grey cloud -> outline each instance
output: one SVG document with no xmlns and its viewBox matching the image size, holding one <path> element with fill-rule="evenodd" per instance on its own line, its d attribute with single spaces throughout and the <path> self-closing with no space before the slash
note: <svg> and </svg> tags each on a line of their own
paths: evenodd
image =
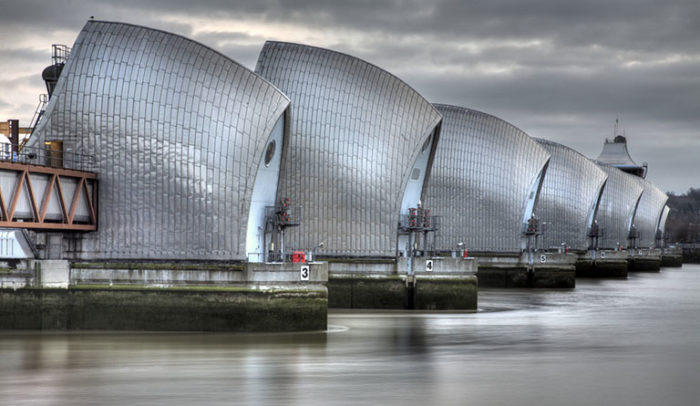
<svg viewBox="0 0 700 406">
<path fill-rule="evenodd" d="M 24 86 L 28 86 L 35 85 L 37 78 L 37 74 L 32 72 L 32 73 L 19 77 L 15 79 L 0 79 L 0 89 L 13 89 L 18 88 Z M 38 73 L 40 79 L 41 72 Z"/>
<path fill-rule="evenodd" d="M 678 148 L 673 139 L 667 135 L 657 134 L 659 139 L 655 142 L 646 143 L 637 147 L 637 155 L 645 158 L 639 161 L 648 161 L 649 165 L 648 179 L 656 184 L 663 190 L 678 193 L 683 193 L 690 187 L 698 187 L 698 173 L 700 173 L 700 165 L 697 160 L 697 154 L 700 147 L 700 135 L 698 135 L 694 146 L 687 148 Z M 630 141 L 635 141 L 633 136 Z"/>
<path fill-rule="evenodd" d="M 45 32 L 47 36 L 60 29 L 78 32 L 91 14 L 100 19 L 130 22 L 182 34 L 205 44 L 252 69 L 265 38 L 251 36 L 243 32 L 194 34 L 196 27 L 162 18 L 171 15 L 262 20 L 271 24 L 293 24 L 322 33 L 344 30 L 352 34 L 329 47 L 354 54 L 396 74 L 432 101 L 461 105 L 497 115 L 534 135 L 564 143 L 590 156 L 599 154 L 603 139 L 610 136 L 614 117 L 619 112 L 634 135 L 630 147 L 636 160 L 647 160 L 662 189 L 684 191 L 690 186 L 698 186 L 698 179 L 673 173 L 675 167 L 684 173 L 700 173 L 697 160 L 687 151 L 700 152 L 700 84 L 700 3 L 693 1 L 620 0 L 565 2 L 550 0 L 501 0 L 466 2 L 458 0 L 329 2 L 320 0 L 283 1 L 279 0 L 206 1 L 124 0 L 118 2 L 74 0 L 49 5 L 34 0 L 12 3 L 1 0 L 0 30 L 14 29 L 23 32 Z M 46 55 L 17 50 L 12 54 L 0 50 L 0 58 L 21 60 L 46 59 Z M 524 48 L 510 45 L 506 41 L 541 41 L 541 46 Z M 36 79 L 0 84 L 1 88 L 36 85 Z M 478 70 L 484 66 L 515 69 L 497 75 Z M 465 52 L 465 45 L 475 41 L 486 45 L 477 52 Z M 664 64 L 656 62 L 678 56 L 679 60 Z M 625 67 L 629 61 L 641 61 L 640 65 Z"/>
<path fill-rule="evenodd" d="M 548 39 L 564 46 L 584 46 L 596 44 L 618 49 L 659 50 L 666 52 L 700 50 L 700 25 L 696 23 L 700 17 L 700 4 L 695 1 L 674 0 L 670 1 L 634 0 L 571 2 L 551 1 L 496 0 L 485 2 L 466 2 L 459 0 L 449 0 L 429 2 L 414 0 L 408 2 L 396 1 L 330 2 L 319 0 L 303 0 L 295 2 L 247 0 L 231 3 L 227 1 L 156 1 L 124 0 L 117 3 L 101 1 L 74 0 L 49 6 L 40 1 L 31 0 L 3 7 L 7 12 L 0 16 L 0 22 L 9 23 L 20 21 L 41 27 L 48 25 L 76 30 L 92 14 L 99 19 L 131 21 L 145 19 L 152 22 L 168 12 L 206 17 L 257 18 L 276 23 L 295 23 L 305 27 L 338 28 L 372 32 L 378 36 L 383 34 L 404 35 L 410 34 L 431 35 L 445 39 Z"/>
<path fill-rule="evenodd" d="M 216 50 L 218 50 L 238 63 L 251 70 L 254 70 L 255 68 L 262 44 L 261 42 L 260 44 L 247 46 L 227 45 Z"/>
<path fill-rule="evenodd" d="M 253 42 L 258 42 L 262 44 L 267 38 L 257 36 L 253 36 L 249 34 L 242 32 L 208 32 L 203 34 L 198 34 L 195 38 L 199 41 L 203 43 L 232 42 L 242 42 L 246 43 Z"/>
<path fill-rule="evenodd" d="M 144 2 L 139 0 L 123 0 L 118 3 L 102 1 L 73 0 L 48 6 L 43 1 L 26 0 L 18 4 L 5 1 L 2 20 L 52 22 L 56 25 L 95 15 L 101 19 L 109 19 L 115 15 L 133 18 L 144 12 L 155 14 L 173 12 L 193 15 L 222 17 L 255 16 L 274 22 L 312 23 L 316 26 L 345 27 L 404 33 L 412 32 L 491 37 L 551 36 L 555 34 L 568 38 L 587 39 L 582 34 L 597 34 L 592 38 L 618 38 L 625 42 L 631 38 L 659 36 L 664 40 L 686 38 L 700 29 L 695 23 L 700 7 L 695 1 L 674 0 L 670 1 L 634 0 L 572 2 L 512 0 L 494 0 L 486 2 L 469 2 L 450 0 L 427 2 L 418 0 L 406 1 L 375 1 L 329 2 L 322 0 L 281 1 L 259 0 L 238 0 L 233 5 L 230 1 L 214 0 L 193 2 L 184 0 L 165 0 Z M 64 11 L 79 9 L 80 13 Z M 649 24 L 655 29 L 650 33 Z"/>
<path fill-rule="evenodd" d="M 239 16 L 254 16 L 273 22 L 291 22 L 309 26 L 331 28 L 338 27 L 384 33 L 432 35 L 449 38 L 549 38 L 560 43 L 581 45 L 600 44 L 626 49 L 653 49 L 663 43 L 667 52 L 676 49 L 700 49 L 696 39 L 700 33 L 700 25 L 696 24 L 700 15 L 700 5 L 695 1 L 682 1 L 625 0 L 612 2 L 602 0 L 579 2 L 505 0 L 482 2 L 466 2 L 458 0 L 427 2 L 414 0 L 409 2 L 390 1 L 334 2 L 314 0 L 288 2 L 276 1 L 240 1 L 233 7 L 223 1 L 201 2 L 167 2 L 167 6 L 152 2 L 145 4 L 139 1 L 130 0 L 120 4 L 154 10 L 177 9 L 200 15 L 207 15 L 216 10 L 218 15 Z"/>
<path fill-rule="evenodd" d="M 700 116 L 696 100 L 700 100 L 700 86 L 689 86 L 688 83 L 700 83 L 700 58 L 669 64 L 638 65 L 628 68 L 615 59 L 615 55 L 607 50 L 579 48 L 548 51 L 499 47 L 490 48 L 476 55 L 455 52 L 451 45 L 437 44 L 435 49 L 412 49 L 407 45 L 388 42 L 387 45 L 376 44 L 361 56 L 387 69 L 396 73 L 430 99 L 446 102 L 475 104 L 489 110 L 517 110 L 534 114 L 556 113 L 565 114 L 613 114 L 617 112 L 627 115 L 643 110 L 648 117 L 659 120 L 687 120 L 700 125 Z M 517 66 L 512 74 L 481 74 L 472 70 L 485 62 L 498 67 Z M 644 53 L 637 60 L 647 63 L 654 60 Z M 446 74 L 438 69 L 445 66 L 449 67 Z"/>
<path fill-rule="evenodd" d="M 646 71 L 612 69 L 593 75 L 570 74 L 565 71 L 548 72 L 532 71 L 526 74 L 483 76 L 466 73 L 459 75 L 430 74 L 424 70 L 405 79 L 429 97 L 451 101 L 465 100 L 474 101 L 491 108 L 515 109 L 534 114 L 546 112 L 571 114 L 617 112 L 628 114 L 644 110 L 649 117 L 659 120 L 689 120 L 700 124 L 700 118 L 696 101 L 700 99 L 700 86 L 688 86 L 688 83 L 700 83 L 700 62 L 677 69 L 662 68 Z"/>
<path fill-rule="evenodd" d="M 235 33 L 225 33 L 215 32 L 211 33 L 199 34 L 191 38 L 203 44 L 204 44 L 221 53 L 249 69 L 253 70 L 257 61 L 258 56 L 266 38 L 252 36 L 245 33 L 233 32 Z"/>
<path fill-rule="evenodd" d="M 29 49 L 20 49 L 16 48 L 14 49 L 7 49 L 2 51 L 4 61 L 9 62 L 16 65 L 25 63 L 26 61 L 33 62 L 43 59 L 47 61 L 49 60 L 48 56 L 50 56 L 49 52 Z"/>
</svg>

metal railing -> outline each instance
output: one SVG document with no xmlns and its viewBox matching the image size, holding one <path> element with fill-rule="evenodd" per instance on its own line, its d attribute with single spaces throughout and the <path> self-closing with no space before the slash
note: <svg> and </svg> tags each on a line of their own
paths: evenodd
<svg viewBox="0 0 700 406">
<path fill-rule="evenodd" d="M 39 98 L 39 102 L 35 110 L 35 112 L 31 122 L 30 121 L 31 134 L 33 134 L 40 120 L 44 113 L 49 100 L 48 94 L 40 94 Z M 29 138 L 28 136 L 23 142 L 22 147 Z"/>
<path fill-rule="evenodd" d="M 52 61 L 54 65 L 59 64 L 66 63 L 72 49 L 66 45 L 60 44 L 52 44 Z"/>
<path fill-rule="evenodd" d="M 266 222 L 276 227 L 279 226 L 283 227 L 296 226 L 302 222 L 302 213 L 301 206 L 295 205 L 279 205 L 275 206 L 265 206 L 265 212 Z"/>
<path fill-rule="evenodd" d="M 434 231 L 439 230 L 441 222 L 442 216 L 414 216 L 409 214 L 405 214 L 400 216 L 399 223 L 399 229 L 403 230 L 418 231 Z"/>
<path fill-rule="evenodd" d="M 521 234 L 528 236 L 539 236 L 543 234 L 547 231 L 548 226 L 552 224 L 551 222 L 545 222 L 538 219 L 531 219 L 521 225 Z"/>
<path fill-rule="evenodd" d="M 70 151 L 58 151 L 50 148 L 23 147 L 20 153 L 13 152 L 10 144 L 0 144 L 0 161 L 1 161 L 51 167 L 54 168 L 61 168 L 85 171 L 94 171 L 96 161 L 94 156 L 85 154 L 81 154 Z"/>
</svg>

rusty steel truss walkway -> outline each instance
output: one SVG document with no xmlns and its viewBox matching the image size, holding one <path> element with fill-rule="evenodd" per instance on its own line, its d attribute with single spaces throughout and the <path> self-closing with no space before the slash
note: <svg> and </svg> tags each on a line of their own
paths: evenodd
<svg viewBox="0 0 700 406">
<path fill-rule="evenodd" d="M 93 231 L 97 229 L 98 212 L 97 207 L 97 177 L 95 173 L 58 167 L 38 165 L 27 163 L 0 160 L 0 228 L 17 228 L 41 230 L 71 231 Z"/>
</svg>

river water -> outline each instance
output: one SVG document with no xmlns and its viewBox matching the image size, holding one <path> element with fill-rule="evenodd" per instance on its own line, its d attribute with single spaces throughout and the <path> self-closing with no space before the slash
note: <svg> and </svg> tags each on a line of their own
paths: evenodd
<svg viewBox="0 0 700 406">
<path fill-rule="evenodd" d="M 328 332 L 281 334 L 72 332 L 0 332 L 0 405 L 43 404 L 110 405 L 275 404 L 320 405 L 324 404 L 533 405 L 700 405 L 700 265 L 686 265 L 681 269 L 663 269 L 661 273 L 634 273 L 626 280 L 577 280 L 576 290 L 481 290 L 478 313 L 443 313 L 330 311 Z"/>
</svg>

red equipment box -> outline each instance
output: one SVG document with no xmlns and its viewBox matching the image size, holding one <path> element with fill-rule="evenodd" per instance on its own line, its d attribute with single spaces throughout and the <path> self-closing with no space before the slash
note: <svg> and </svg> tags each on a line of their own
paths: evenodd
<svg viewBox="0 0 700 406">
<path fill-rule="evenodd" d="M 306 262 L 305 252 L 303 251 L 294 251 L 292 254 L 292 262 L 295 263 L 302 263 Z"/>
</svg>

